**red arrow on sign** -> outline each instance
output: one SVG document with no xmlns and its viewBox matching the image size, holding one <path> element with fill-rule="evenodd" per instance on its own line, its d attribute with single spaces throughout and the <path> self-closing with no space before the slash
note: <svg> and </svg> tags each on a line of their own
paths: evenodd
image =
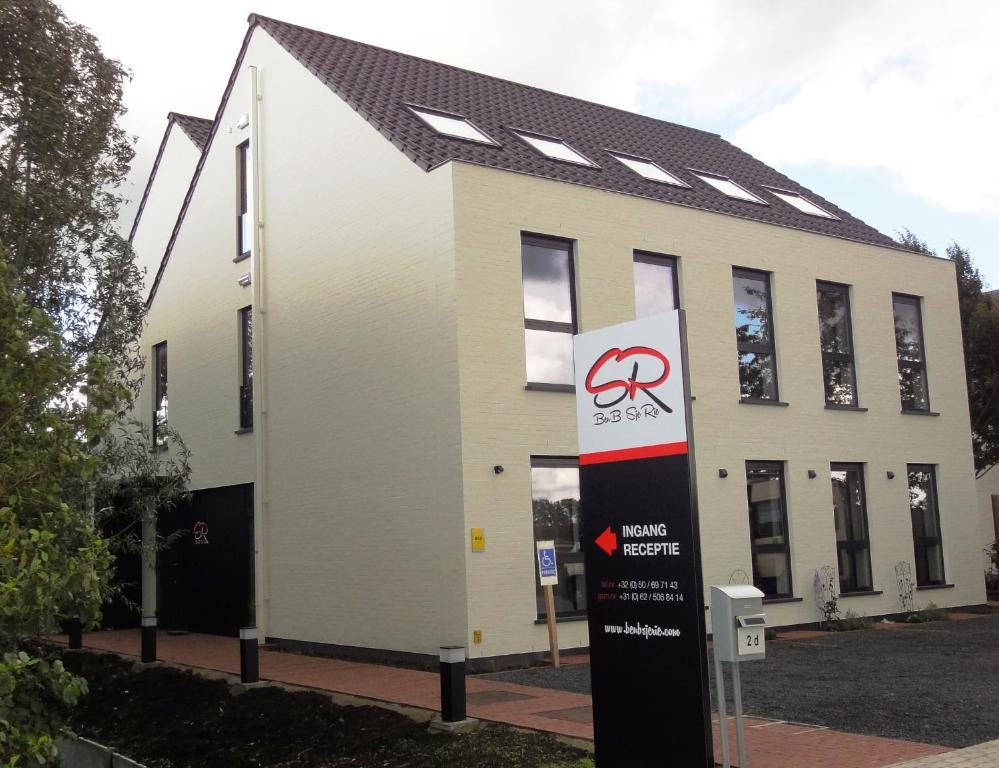
<svg viewBox="0 0 999 768">
<path fill-rule="evenodd" d="M 595 542 L 599 547 L 605 551 L 607 555 L 612 555 L 617 548 L 617 536 L 609 526 L 596 538 Z"/>
</svg>

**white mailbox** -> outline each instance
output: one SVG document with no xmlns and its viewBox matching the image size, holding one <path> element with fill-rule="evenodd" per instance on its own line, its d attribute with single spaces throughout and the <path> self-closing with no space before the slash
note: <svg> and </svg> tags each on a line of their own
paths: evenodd
<svg viewBox="0 0 999 768">
<path fill-rule="evenodd" d="M 711 586 L 711 616 L 714 653 L 716 660 L 734 663 L 765 658 L 765 635 L 766 621 L 762 606 L 763 591 L 751 585 Z"/>
</svg>

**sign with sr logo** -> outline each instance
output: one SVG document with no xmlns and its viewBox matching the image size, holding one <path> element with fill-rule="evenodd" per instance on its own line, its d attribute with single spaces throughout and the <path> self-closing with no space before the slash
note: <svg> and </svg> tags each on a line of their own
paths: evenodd
<svg viewBox="0 0 999 768">
<path fill-rule="evenodd" d="M 680 310 L 578 335 L 574 339 L 582 523 L 587 593 L 596 765 L 600 768 L 656 766 L 714 767 L 707 679 L 707 659 L 699 544 L 690 455 L 692 445 L 685 357 L 684 317 Z"/>
</svg>

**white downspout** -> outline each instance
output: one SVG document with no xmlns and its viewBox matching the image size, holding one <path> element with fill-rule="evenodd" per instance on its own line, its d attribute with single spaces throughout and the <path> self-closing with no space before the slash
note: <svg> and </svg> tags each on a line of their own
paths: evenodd
<svg viewBox="0 0 999 768">
<path fill-rule="evenodd" d="M 267 437 L 266 341 L 267 317 L 263 263 L 263 231 L 262 198 L 260 182 L 260 132 L 259 105 L 262 98 L 259 88 L 257 67 L 252 65 L 248 67 L 250 77 L 250 134 L 252 223 L 251 274 L 253 297 L 253 415 L 255 454 L 255 468 L 253 524 L 254 558 L 254 623 L 262 640 L 268 636 L 270 596 L 269 559 L 269 503 Z"/>
</svg>

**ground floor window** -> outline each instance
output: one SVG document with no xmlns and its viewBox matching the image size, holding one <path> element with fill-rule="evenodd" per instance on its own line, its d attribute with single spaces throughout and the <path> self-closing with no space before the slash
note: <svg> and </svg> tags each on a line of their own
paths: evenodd
<svg viewBox="0 0 999 768">
<path fill-rule="evenodd" d="M 586 590 L 581 536 L 580 503 L 578 460 L 574 457 L 531 457 L 531 482 L 534 540 L 554 540 L 558 565 L 558 585 L 554 587 L 555 608 L 557 617 L 586 615 Z M 546 616 L 542 587 L 537 586 L 537 610 L 539 618 Z"/>
<path fill-rule="evenodd" d="M 835 528 L 836 532 L 840 591 L 844 593 L 869 591 L 873 589 L 871 573 L 870 552 L 863 477 L 863 465 L 835 463 L 831 465 L 831 475 Z"/>
<path fill-rule="evenodd" d="M 908 465 L 909 494 L 917 581 L 918 586 L 940 585 L 945 583 L 944 567 L 935 474 L 935 468 L 931 465 Z"/>
<path fill-rule="evenodd" d="M 746 462 L 748 508 L 754 584 L 770 598 L 788 597 L 792 595 L 791 572 L 783 466 L 782 462 Z"/>
</svg>

